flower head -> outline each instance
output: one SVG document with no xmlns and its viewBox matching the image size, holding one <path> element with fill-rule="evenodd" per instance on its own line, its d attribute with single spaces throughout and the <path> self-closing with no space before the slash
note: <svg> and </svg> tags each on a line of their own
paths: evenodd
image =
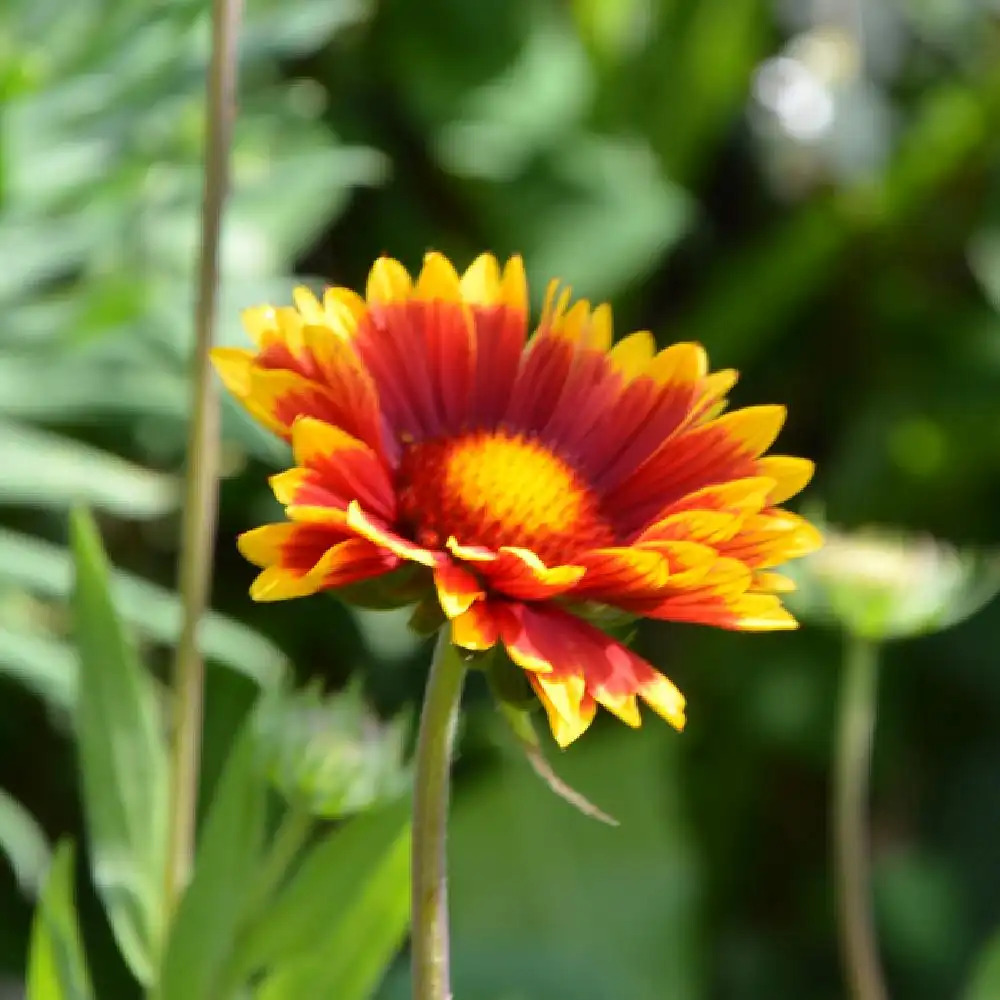
<svg viewBox="0 0 1000 1000">
<path fill-rule="evenodd" d="M 458 646 L 483 651 L 500 643 L 526 674 L 546 710 L 557 742 L 565 746 L 587 729 L 600 703 L 633 727 L 640 724 L 637 697 L 679 729 L 684 725 L 684 698 L 670 681 L 579 613 L 604 605 L 635 616 L 753 630 L 795 627 L 779 596 L 790 583 L 769 568 L 817 548 L 820 536 L 806 521 L 776 506 L 803 488 L 813 472 L 809 460 L 784 456 L 763 457 L 785 420 L 782 406 L 758 406 L 721 414 L 735 372 L 710 373 L 702 347 L 684 342 L 657 352 L 651 334 L 638 331 L 613 344 L 610 310 L 570 300 L 569 291 L 551 283 L 537 331 L 528 338 L 527 290 L 521 259 L 514 257 L 501 269 L 491 255 L 481 255 L 461 277 L 442 255 L 431 253 L 415 282 L 397 261 L 381 258 L 371 269 L 365 297 L 334 287 L 320 300 L 299 289 L 293 307 L 251 309 L 243 317 L 257 349 L 219 349 L 214 361 L 226 385 L 262 423 L 291 442 L 296 465 L 270 481 L 290 520 L 250 531 L 239 539 L 242 553 L 262 569 L 251 590 L 257 600 L 284 599 L 381 578 L 412 601 L 421 586 L 434 593 Z M 399 588 L 399 568 L 408 565 L 417 585 Z"/>
<path fill-rule="evenodd" d="M 897 529 L 872 526 L 849 532 L 826 528 L 824 550 L 802 563 L 794 574 L 800 586 L 795 602 L 796 610 L 805 618 L 836 622 L 852 634 L 872 641 L 906 638 L 943 630 L 971 616 L 1000 591 L 1000 560 L 995 553 L 961 550 L 929 536 L 911 535 Z"/>
</svg>

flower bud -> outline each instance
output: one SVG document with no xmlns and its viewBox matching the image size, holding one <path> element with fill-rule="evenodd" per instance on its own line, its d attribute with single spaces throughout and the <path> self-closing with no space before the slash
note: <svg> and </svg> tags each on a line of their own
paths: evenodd
<svg viewBox="0 0 1000 1000">
<path fill-rule="evenodd" d="M 408 778 L 403 762 L 406 736 L 403 720 L 381 721 L 371 714 L 355 686 L 335 695 L 324 695 L 315 685 L 287 696 L 264 716 L 263 736 L 270 775 L 275 785 L 289 801 L 301 805 L 317 816 L 332 818 L 360 811 L 377 802 L 395 797 L 407 788 Z"/>
<path fill-rule="evenodd" d="M 801 562 L 791 574 L 799 585 L 798 593 L 789 597 L 789 606 L 804 619 L 835 621 L 852 634 L 872 641 L 903 638 L 942 630 L 972 615 L 1000 590 L 1000 557 L 962 550 L 927 536 L 909 535 L 899 531 L 872 527 L 850 532 L 825 529 L 826 546 Z"/>
</svg>

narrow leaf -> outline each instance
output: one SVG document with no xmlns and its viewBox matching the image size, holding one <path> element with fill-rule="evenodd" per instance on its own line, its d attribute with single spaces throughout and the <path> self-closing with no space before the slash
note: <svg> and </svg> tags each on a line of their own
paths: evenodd
<svg viewBox="0 0 1000 1000">
<path fill-rule="evenodd" d="M 257 759 L 256 720 L 253 715 L 247 720 L 229 755 L 200 839 L 193 878 L 180 904 L 166 950 L 157 1000 L 223 1000 L 227 995 L 221 978 L 229 963 L 251 885 L 262 855 L 267 787 L 265 774 Z"/>
<path fill-rule="evenodd" d="M 71 554 L 60 546 L 0 527 L 0 580 L 6 580 L 47 598 L 61 599 L 69 596 L 73 575 Z M 199 637 L 199 647 L 203 655 L 247 675 L 264 687 L 274 686 L 284 673 L 284 657 L 272 644 L 247 627 L 217 612 L 209 611 L 203 619 Z M 181 616 L 180 601 L 174 593 L 128 573 L 111 569 L 110 580 L 115 606 L 120 616 L 137 634 L 161 643 L 174 643 L 180 630 Z M 24 644 L 12 642 L 15 660 Z M 0 661 L 5 659 L 5 642 L 0 638 Z M 35 651 L 25 647 L 23 655 L 28 656 Z"/>
<path fill-rule="evenodd" d="M 269 910 L 263 914 L 241 952 L 249 956 L 253 966 L 266 969 L 268 974 L 256 994 L 257 1000 L 298 1000 L 303 997 L 325 1000 L 366 1000 L 371 996 L 401 944 L 409 924 L 410 850 L 409 803 L 402 803 L 354 819 L 319 842 Z"/>
<path fill-rule="evenodd" d="M 92 1000 L 93 993 L 80 936 L 74 902 L 73 883 L 73 849 L 71 843 L 65 841 L 57 848 L 33 923 L 29 950 L 26 994 L 27 1000 Z"/>
<path fill-rule="evenodd" d="M 21 890 L 31 896 L 37 895 L 47 874 L 51 859 L 51 853 L 45 833 L 24 806 L 6 792 L 0 789 L 0 848 L 7 857 Z"/>
<path fill-rule="evenodd" d="M 11 677 L 39 697 L 50 707 L 68 713 L 72 712 L 76 700 L 78 665 L 74 650 L 65 643 L 46 635 L 0 625 L 0 675 Z"/>
<path fill-rule="evenodd" d="M 61 435 L 38 430 L 23 424 L 0 420 L 0 466 L 5 472 L 0 482 L 0 502 L 64 508 L 73 502 L 81 502 L 131 518 L 157 517 L 174 508 L 177 501 L 176 483 L 167 475 L 142 468 L 111 454 Z"/>
<path fill-rule="evenodd" d="M 963 1000 L 996 1000 L 1000 995 L 1000 933 L 996 933 L 987 943 L 979 955 L 973 976 L 968 988 L 963 995 Z"/>
<path fill-rule="evenodd" d="M 117 615 L 111 599 L 107 561 L 93 520 L 83 512 L 75 512 L 71 520 L 71 539 L 76 568 L 74 619 L 81 669 L 76 715 L 84 806 L 94 883 L 104 904 L 123 957 L 141 983 L 150 983 L 156 965 L 163 920 L 164 832 L 166 828 L 167 777 L 166 752 L 160 731 L 152 679 L 143 669 Z"/>
</svg>

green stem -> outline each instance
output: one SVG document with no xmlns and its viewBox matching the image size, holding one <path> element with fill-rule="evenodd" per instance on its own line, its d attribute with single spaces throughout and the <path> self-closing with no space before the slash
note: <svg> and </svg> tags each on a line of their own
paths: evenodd
<svg viewBox="0 0 1000 1000">
<path fill-rule="evenodd" d="M 242 984 L 248 981 L 258 966 L 258 955 L 253 932 L 256 924 L 267 911 L 276 891 L 282 883 L 315 829 L 315 820 L 310 811 L 301 804 L 292 803 L 286 812 L 272 840 L 259 872 L 249 890 L 249 900 L 244 906 L 244 918 L 237 931 L 235 944 L 216 991 L 220 1000 L 237 995 Z"/>
<path fill-rule="evenodd" d="M 447 898 L 446 837 L 451 757 L 466 669 L 459 651 L 451 642 L 450 627 L 446 626 L 439 631 L 424 698 L 417 746 L 414 785 L 412 865 L 412 995 L 415 1000 L 451 1000 Z"/>
<path fill-rule="evenodd" d="M 253 884 L 250 904 L 247 908 L 247 913 L 255 915 L 264 909 L 313 832 L 315 825 L 313 815 L 304 807 L 292 803 L 288 809 L 274 836 L 261 869 Z"/>
<path fill-rule="evenodd" d="M 218 453 L 218 404 L 209 356 L 213 341 L 218 285 L 218 262 L 222 215 L 228 186 L 229 152 L 235 115 L 238 34 L 243 0 L 213 0 L 212 49 L 207 82 L 206 139 L 200 253 L 194 322 L 195 340 L 191 363 L 192 417 L 189 431 L 179 575 L 183 620 L 174 663 L 170 806 L 165 882 L 167 911 L 171 913 L 190 876 L 194 851 L 203 710 L 204 667 L 197 645 L 198 626 L 206 605 L 210 584 L 216 520 Z"/>
<path fill-rule="evenodd" d="M 878 647 L 868 640 L 851 637 L 847 643 L 841 686 L 833 795 L 835 864 L 838 896 L 838 914 L 842 955 L 850 996 L 855 1000 L 884 1000 L 887 996 L 878 954 L 871 903 L 867 808 L 869 778 L 877 703 Z"/>
</svg>

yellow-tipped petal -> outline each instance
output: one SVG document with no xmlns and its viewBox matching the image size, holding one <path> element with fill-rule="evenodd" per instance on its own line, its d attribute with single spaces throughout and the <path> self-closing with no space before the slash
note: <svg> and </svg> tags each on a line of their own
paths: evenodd
<svg viewBox="0 0 1000 1000">
<path fill-rule="evenodd" d="M 775 485 L 768 497 L 768 504 L 779 504 L 800 492 L 811 481 L 815 468 L 814 463 L 808 459 L 790 456 L 776 455 L 761 458 L 758 463 L 758 469 L 761 475 L 774 479 Z"/>
<path fill-rule="evenodd" d="M 751 586 L 753 591 L 777 594 L 792 593 L 797 589 L 796 582 L 783 574 L 769 571 L 759 571 L 754 574 Z"/>
<path fill-rule="evenodd" d="M 654 677 L 643 684 L 639 691 L 639 695 L 646 704 L 678 731 L 682 731 L 686 723 L 685 707 L 686 699 L 676 686 L 666 677 L 656 672 Z"/>
<path fill-rule="evenodd" d="M 414 292 L 415 297 L 427 301 L 439 300 L 449 302 L 461 301 L 461 288 L 459 276 L 450 261 L 440 253 L 431 252 L 426 255 Z"/>
<path fill-rule="evenodd" d="M 656 343 L 650 331 L 637 331 L 626 336 L 612 347 L 608 354 L 609 359 L 622 376 L 625 382 L 631 381 L 645 371 L 655 355 Z"/>
<path fill-rule="evenodd" d="M 241 534 L 237 540 L 238 551 L 251 563 L 259 567 L 269 566 L 279 561 L 283 547 L 297 530 L 294 525 L 286 523 L 264 525 Z"/>
<path fill-rule="evenodd" d="M 527 281 L 523 261 L 518 254 L 509 259 L 504 268 L 500 281 L 498 304 L 505 305 L 518 311 L 526 313 L 528 309 L 528 302 Z"/>
<path fill-rule="evenodd" d="M 749 593 L 740 599 L 736 608 L 736 623 L 741 630 L 753 631 L 789 630 L 798 628 L 798 622 L 782 605 L 779 598 L 772 594 Z"/>
<path fill-rule="evenodd" d="M 239 348 L 217 347 L 211 351 L 211 360 L 225 387 L 239 399 L 245 399 L 251 392 L 251 373 L 255 355 L 251 351 Z"/>
<path fill-rule="evenodd" d="M 321 581 L 312 579 L 307 575 L 299 575 L 280 567 L 272 566 L 263 570 L 254 580 L 250 589 L 250 595 L 253 600 L 259 602 L 270 602 L 309 596 L 317 592 L 321 586 Z"/>
<path fill-rule="evenodd" d="M 381 257 L 374 264 L 369 274 L 366 291 L 366 297 L 369 303 L 385 304 L 408 300 L 412 291 L 412 282 L 409 274 L 399 262 L 389 257 Z"/>
<path fill-rule="evenodd" d="M 546 712 L 552 733 L 558 745 L 564 748 L 574 741 L 587 730 L 593 720 L 596 710 L 596 703 L 591 699 L 585 698 L 576 699 L 565 690 L 566 678 L 551 682 L 542 673 L 531 673 L 528 677 Z"/>
<path fill-rule="evenodd" d="M 331 287 L 324 292 L 323 305 L 326 323 L 333 332 L 344 339 L 350 340 L 353 336 L 360 320 L 367 310 L 367 306 L 363 298 L 351 290 L 339 287 Z"/>
<path fill-rule="evenodd" d="M 558 321 L 553 323 L 553 332 L 571 343 L 584 345 L 589 328 L 590 314 L 590 304 L 585 300 L 581 300 L 574 303 L 565 314 Z"/>
<path fill-rule="evenodd" d="M 675 383 L 692 383 L 706 376 L 708 368 L 707 355 L 703 347 L 696 343 L 678 343 L 666 348 L 658 353 L 646 368 L 646 374 L 660 384 Z"/>
<path fill-rule="evenodd" d="M 611 345 L 613 337 L 613 323 L 611 307 L 606 303 L 602 303 L 594 309 L 590 319 L 590 327 L 587 337 L 586 346 L 593 349 L 607 352 Z"/>
<path fill-rule="evenodd" d="M 325 311 L 322 305 L 312 291 L 303 286 L 298 286 L 293 291 L 293 301 L 306 324 L 319 325 L 325 322 Z"/>
<path fill-rule="evenodd" d="M 460 290 L 462 298 L 471 305 L 490 306 L 495 305 L 499 297 L 500 273 L 496 258 L 491 254 L 485 253 L 477 257 L 460 278 Z"/>
<path fill-rule="evenodd" d="M 293 504 L 303 485 L 310 474 L 308 469 L 295 467 L 269 477 L 268 481 L 274 495 L 280 504 L 285 505 Z"/>
<path fill-rule="evenodd" d="M 319 461 L 328 460 L 339 453 L 350 451 L 374 454 L 368 446 L 342 429 L 312 417 L 304 416 L 296 420 L 292 428 L 292 441 L 293 455 L 298 465 L 312 467 Z"/>
<path fill-rule="evenodd" d="M 273 333 L 277 328 L 277 319 L 275 307 L 269 305 L 260 305 L 244 309 L 241 313 L 241 320 L 244 328 L 255 342 L 260 345 L 267 334 Z"/>
<path fill-rule="evenodd" d="M 787 411 L 783 405 L 759 405 L 736 410 L 717 419 L 712 426 L 723 429 L 731 436 L 740 442 L 743 450 L 756 457 L 768 449 L 776 438 L 785 421 Z"/>
<path fill-rule="evenodd" d="M 614 695 L 596 688 L 592 693 L 597 702 L 606 708 L 627 725 L 633 728 L 639 728 L 642 721 L 635 695 Z"/>
</svg>

